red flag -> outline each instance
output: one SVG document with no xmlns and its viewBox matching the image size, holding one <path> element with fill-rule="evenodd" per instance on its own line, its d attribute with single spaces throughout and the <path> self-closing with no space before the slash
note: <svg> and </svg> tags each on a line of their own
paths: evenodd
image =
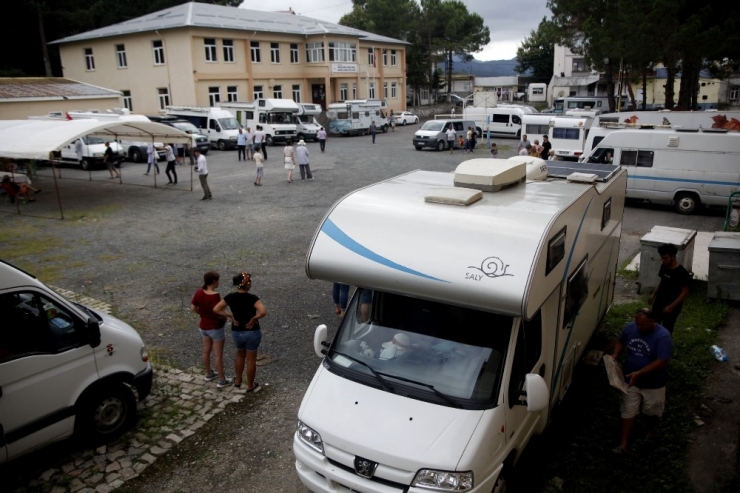
<svg viewBox="0 0 740 493">
<path fill-rule="evenodd" d="M 65 112 L 66 119 L 69 120 L 73 120 L 73 119 L 68 112 Z"/>
</svg>

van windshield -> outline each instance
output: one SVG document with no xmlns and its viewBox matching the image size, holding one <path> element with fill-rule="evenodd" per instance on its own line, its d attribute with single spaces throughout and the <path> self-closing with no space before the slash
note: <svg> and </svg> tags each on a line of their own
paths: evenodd
<svg viewBox="0 0 740 493">
<path fill-rule="evenodd" d="M 378 291 L 358 288 L 329 351 L 327 359 L 329 370 L 351 380 L 408 397 L 449 406 L 470 409 L 483 409 L 495 407 L 513 321 L 511 317 Z"/>
<path fill-rule="evenodd" d="M 219 122 L 222 128 L 222 129 L 227 130 L 238 129 L 239 125 L 236 119 L 232 117 L 233 118 L 224 118 L 218 119 Z"/>
<path fill-rule="evenodd" d="M 430 120 L 432 121 L 427 121 L 421 128 L 420 130 L 437 131 L 439 131 L 443 130 L 445 123 L 444 121 L 434 120 Z"/>
</svg>

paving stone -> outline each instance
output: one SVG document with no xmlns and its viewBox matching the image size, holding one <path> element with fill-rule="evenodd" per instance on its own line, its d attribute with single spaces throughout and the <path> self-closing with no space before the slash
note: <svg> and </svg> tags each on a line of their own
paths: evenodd
<svg viewBox="0 0 740 493">
<path fill-rule="evenodd" d="M 140 448 L 141 444 L 139 444 L 135 447 L 129 448 L 127 451 L 127 456 L 131 458 L 135 458 L 142 454 L 142 449 Z"/>
<path fill-rule="evenodd" d="M 82 469 L 87 469 L 91 468 L 94 464 L 94 462 L 93 460 L 89 460 L 85 462 L 79 467 Z"/>
<path fill-rule="evenodd" d="M 119 450 L 106 454 L 107 459 L 110 461 L 114 461 L 118 459 L 120 457 L 126 455 L 124 451 L 123 450 Z"/>
<path fill-rule="evenodd" d="M 115 489 L 119 487 L 124 484 L 124 481 L 120 479 L 117 479 L 108 484 L 111 488 Z"/>
<path fill-rule="evenodd" d="M 160 429 L 160 431 L 167 433 L 172 431 L 172 429 L 166 426 L 162 426 Z"/>
<path fill-rule="evenodd" d="M 195 434 L 193 431 L 186 429 L 180 432 L 183 438 L 186 438 Z"/>
<path fill-rule="evenodd" d="M 87 484 L 92 485 L 94 485 L 98 483 L 103 479 L 104 475 L 102 473 L 98 473 L 89 477 L 85 480 Z"/>
<path fill-rule="evenodd" d="M 132 463 L 131 464 L 131 460 L 124 458 L 119 461 L 119 463 L 122 469 L 125 468 L 130 468 Z"/>
<path fill-rule="evenodd" d="M 191 401 L 182 401 L 180 405 L 185 408 L 193 408 L 196 406 L 195 402 Z"/>
<path fill-rule="evenodd" d="M 149 464 L 140 462 L 134 465 L 134 470 L 137 474 L 141 474 L 142 471 L 147 468 Z"/>
<path fill-rule="evenodd" d="M 192 375 L 184 374 L 180 374 L 182 375 L 179 375 L 179 380 L 183 382 L 191 382 L 196 378 Z"/>
<path fill-rule="evenodd" d="M 119 462 L 115 461 L 111 463 L 106 467 L 105 472 L 108 473 L 120 470 L 121 466 Z"/>
<path fill-rule="evenodd" d="M 110 452 L 116 452 L 123 449 L 126 445 L 123 443 L 119 443 L 115 445 L 114 445 L 107 450 Z"/>
<path fill-rule="evenodd" d="M 96 491 L 93 489 L 89 488 L 85 488 L 83 489 L 78 491 L 78 493 L 93 493 Z"/>
<path fill-rule="evenodd" d="M 204 395 L 204 394 L 202 391 L 198 390 L 192 390 L 191 393 L 192 396 L 196 397 L 200 397 Z"/>
<path fill-rule="evenodd" d="M 188 424 L 192 424 L 196 421 L 197 417 L 198 416 L 190 416 L 183 421 Z"/>
<path fill-rule="evenodd" d="M 99 464 L 107 461 L 107 459 L 105 455 L 95 455 L 97 456 L 93 457 L 93 461 L 97 464 Z"/>
<path fill-rule="evenodd" d="M 83 469 L 76 469 L 74 470 L 69 472 L 68 475 L 71 477 L 75 478 L 81 475 L 84 471 Z"/>
<path fill-rule="evenodd" d="M 139 432 L 136 432 L 134 436 L 140 441 L 144 443 L 148 442 L 149 441 L 149 437 L 143 433 Z"/>
<path fill-rule="evenodd" d="M 204 421 L 197 421 L 190 426 L 189 429 L 194 431 L 199 429 L 206 424 L 205 423 Z"/>
<path fill-rule="evenodd" d="M 162 448 L 166 450 L 169 450 L 172 446 L 173 444 L 164 440 L 160 440 L 158 443 L 158 445 Z"/>
<path fill-rule="evenodd" d="M 86 486 L 83 482 L 76 478 L 71 481 L 69 486 L 70 490 L 71 493 L 75 493 L 85 488 L 86 488 Z"/>
<path fill-rule="evenodd" d="M 214 417 L 214 414 L 207 414 L 203 416 L 203 420 L 207 422 L 208 421 Z M 192 426 L 191 429 L 193 429 Z"/>
<path fill-rule="evenodd" d="M 85 479 L 92 475 L 94 471 L 90 470 L 86 470 L 78 477 L 81 479 Z"/>
<path fill-rule="evenodd" d="M 121 477 L 121 474 L 117 472 L 115 472 L 106 476 L 104 482 L 109 484 L 110 483 Z"/>
<path fill-rule="evenodd" d="M 95 492 L 98 493 L 108 493 L 114 490 L 115 489 L 106 484 L 101 484 L 96 487 Z"/>
<path fill-rule="evenodd" d="M 174 434 L 170 434 L 165 437 L 165 438 L 174 442 L 175 443 L 180 443 L 182 440 L 183 439 Z"/>
<path fill-rule="evenodd" d="M 150 452 L 155 455 L 160 455 L 164 454 L 167 450 L 159 447 L 160 446 L 153 446 L 152 448 L 151 446 Z"/>
<path fill-rule="evenodd" d="M 50 491 L 50 493 L 67 493 L 67 491 L 68 491 L 66 487 L 58 486 L 53 486 Z"/>
<path fill-rule="evenodd" d="M 105 454 L 107 451 L 107 445 L 103 445 L 95 449 L 96 453 L 99 454 Z"/>
<path fill-rule="evenodd" d="M 43 481 L 49 481 L 50 479 L 58 470 L 54 468 L 52 468 L 47 470 L 40 475 L 40 479 Z"/>
<path fill-rule="evenodd" d="M 126 468 L 125 468 L 120 471 L 121 476 L 124 481 L 131 479 L 139 475 L 131 468 L 130 467 Z"/>
</svg>

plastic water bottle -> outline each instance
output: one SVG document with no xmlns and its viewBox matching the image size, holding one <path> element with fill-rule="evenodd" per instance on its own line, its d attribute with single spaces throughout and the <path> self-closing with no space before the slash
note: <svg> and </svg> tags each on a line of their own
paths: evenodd
<svg viewBox="0 0 740 493">
<path fill-rule="evenodd" d="M 728 357 L 724 350 L 720 347 L 716 345 L 712 345 L 711 348 L 712 353 L 717 360 L 721 362 L 725 362 L 728 361 Z"/>
</svg>

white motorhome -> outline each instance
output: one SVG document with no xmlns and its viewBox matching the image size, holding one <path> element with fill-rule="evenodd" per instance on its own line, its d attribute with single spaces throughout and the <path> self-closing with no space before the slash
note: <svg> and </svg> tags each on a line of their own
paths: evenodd
<svg viewBox="0 0 740 493">
<path fill-rule="evenodd" d="M 544 431 L 554 406 L 568 390 L 576 363 L 613 299 L 623 213 L 626 173 L 619 169 L 567 163 L 568 168 L 533 158 L 516 157 L 510 160 L 479 159 L 463 162 L 454 173 L 415 171 L 351 192 L 332 207 L 320 225 L 307 254 L 306 273 L 311 278 L 359 286 L 331 343 L 326 341 L 327 327 L 320 324 L 314 335 L 314 350 L 323 360 L 307 389 L 298 412 L 298 424 L 293 443 L 297 475 L 312 492 L 442 491 L 504 492 L 506 478 L 533 434 Z M 552 179 L 525 180 L 526 162 L 535 175 L 547 170 Z"/>
<path fill-rule="evenodd" d="M 64 298 L 29 274 L 0 260 L 0 316 L 4 329 L 0 337 L 0 439 L 0 464 L 76 433 L 94 442 L 112 440 L 125 432 L 135 419 L 137 399 L 142 401 L 151 391 L 153 373 L 142 339 L 132 327 L 109 315 Z"/>
<path fill-rule="evenodd" d="M 524 131 L 531 143 L 534 139 L 541 139 L 542 135 L 547 135 L 555 155 L 565 160 L 576 160 L 583 154 L 584 144 L 589 134 L 589 130 L 593 119 L 589 117 L 557 116 L 550 114 L 540 114 L 536 115 L 524 115 L 522 119 Z"/>
<path fill-rule="evenodd" d="M 315 104 L 299 104 L 299 113 L 293 117 L 296 125 L 296 132 L 298 140 L 311 140 L 318 141 L 317 135 L 321 127 L 321 126 L 316 119 L 323 111 L 321 105 Z"/>
<path fill-rule="evenodd" d="M 377 100 L 369 99 L 367 100 L 349 100 L 344 102 L 328 104 L 326 113 L 329 120 L 329 133 L 339 135 L 362 135 L 367 133 L 372 122 L 374 122 L 379 132 L 386 133 L 389 127 L 386 112 L 388 108 L 386 100 Z"/>
<path fill-rule="evenodd" d="M 661 111 L 629 111 L 616 114 L 601 115 L 597 117 L 594 126 L 606 124 L 625 124 L 667 126 L 698 129 L 703 128 L 713 128 L 726 129 L 730 131 L 740 131 L 740 125 L 736 122 L 740 121 L 740 111 L 676 111 L 665 110 Z"/>
<path fill-rule="evenodd" d="M 587 163 L 609 163 L 618 164 L 628 171 L 627 197 L 663 204 L 673 204 L 676 211 L 682 214 L 691 214 L 697 211 L 701 205 L 725 206 L 731 193 L 740 190 L 740 133 L 729 133 L 725 130 L 703 130 L 621 129 L 609 132 L 588 157 Z"/>
<path fill-rule="evenodd" d="M 527 88 L 527 102 L 547 102 L 547 83 L 530 83 Z"/>
<path fill-rule="evenodd" d="M 239 124 L 245 128 L 249 127 L 254 131 L 257 125 L 261 126 L 265 135 L 265 144 L 270 145 L 296 139 L 296 125 L 293 119 L 300 112 L 300 107 L 292 99 L 258 99 L 253 102 L 236 102 L 222 103 L 221 107 L 231 113 Z"/>
<path fill-rule="evenodd" d="M 235 148 L 236 144 L 239 125 L 233 115 L 228 111 L 219 107 L 200 107 L 178 106 L 167 106 L 164 114 L 173 115 L 188 120 L 200 130 L 202 134 L 207 136 L 212 146 L 216 146 L 220 150 Z"/>
</svg>

